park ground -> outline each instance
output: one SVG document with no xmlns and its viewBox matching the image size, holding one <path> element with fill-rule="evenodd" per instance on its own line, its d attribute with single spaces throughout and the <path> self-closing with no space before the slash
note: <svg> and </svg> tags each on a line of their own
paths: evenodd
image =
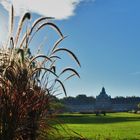
<svg viewBox="0 0 140 140">
<path fill-rule="evenodd" d="M 106 114 L 106 116 L 101 115 L 99 116 L 93 115 L 95 114 L 61 114 L 57 116 L 57 120 L 61 123 L 61 127 L 60 125 L 56 128 L 58 128 L 57 134 L 55 134 L 57 138 L 56 139 L 68 140 L 70 136 L 71 138 L 72 139 L 77 140 L 79 139 L 75 137 L 83 137 L 88 139 L 89 140 L 140 140 L 140 114 L 126 113 L 110 113 Z"/>
</svg>

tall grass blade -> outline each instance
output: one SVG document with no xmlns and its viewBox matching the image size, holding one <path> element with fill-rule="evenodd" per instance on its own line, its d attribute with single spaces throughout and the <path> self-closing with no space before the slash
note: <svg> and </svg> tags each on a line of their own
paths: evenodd
<svg viewBox="0 0 140 140">
<path fill-rule="evenodd" d="M 63 38 L 64 38 L 62 33 L 58 27 L 53 23 L 49 22 L 45 23 L 42 23 L 44 24 L 40 25 L 36 31 L 37 32 L 42 28 L 46 26 L 50 26 L 51 27 L 55 30 L 56 30 L 59 35 Z"/>
<path fill-rule="evenodd" d="M 71 58 L 75 58 L 74 59 L 81 68 L 81 65 L 78 59 L 75 54 L 71 51 L 65 48 L 58 48 L 54 50 L 52 54 L 56 54 L 54 53 L 63 51 L 68 52 L 66 53 L 71 54 L 69 55 L 73 57 Z"/>
<path fill-rule="evenodd" d="M 16 35 L 15 42 L 15 48 L 17 44 L 17 43 L 19 39 L 19 36 L 23 26 L 23 24 L 26 19 L 30 20 L 31 16 L 32 15 L 28 12 L 26 13 L 25 13 L 23 17 L 21 19 L 19 23 Z"/>
<path fill-rule="evenodd" d="M 64 92 L 65 96 L 67 96 L 66 90 L 62 82 L 58 79 L 54 80 L 59 83 L 61 86 Z"/>
<path fill-rule="evenodd" d="M 80 76 L 76 70 L 72 68 L 66 68 L 63 70 L 62 71 L 59 76 L 60 76 L 65 73 L 65 72 L 70 71 L 72 72 L 80 78 Z"/>
<path fill-rule="evenodd" d="M 64 36 L 66 37 L 61 38 L 56 42 L 52 48 L 52 53 L 56 48 L 67 36 Z"/>
<path fill-rule="evenodd" d="M 10 26 L 9 24 L 10 28 L 10 33 L 11 35 L 13 31 L 14 21 L 14 9 L 12 4 L 11 8 L 11 12 L 10 21 Z"/>
<path fill-rule="evenodd" d="M 44 71 L 49 72 L 53 74 L 54 76 L 58 77 L 58 75 L 51 70 L 46 68 L 40 67 L 42 68 L 37 68 L 32 72 L 31 77 L 39 71 L 42 70 L 46 70 Z"/>
</svg>

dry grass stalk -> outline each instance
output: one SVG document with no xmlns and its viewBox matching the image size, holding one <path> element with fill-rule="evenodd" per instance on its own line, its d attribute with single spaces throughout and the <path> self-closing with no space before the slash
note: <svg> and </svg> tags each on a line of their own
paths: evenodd
<svg viewBox="0 0 140 140">
<path fill-rule="evenodd" d="M 55 24 L 50 21 L 50 17 L 46 17 L 40 18 L 34 22 L 31 28 L 29 28 L 21 38 L 21 32 L 24 28 L 24 24 L 26 19 L 28 20 L 32 18 L 30 13 L 25 13 L 21 19 L 19 23 L 15 37 L 13 36 L 14 20 L 14 9 L 12 5 L 11 10 L 11 19 L 9 38 L 6 46 L 0 49 L 0 140 L 34 140 L 39 139 L 40 134 L 44 135 L 42 130 L 46 130 L 45 133 L 50 131 L 51 127 L 52 127 L 49 123 L 50 118 L 48 117 L 50 112 L 50 108 L 51 96 L 56 90 L 55 86 L 58 86 L 58 82 L 66 95 L 66 90 L 60 78 L 66 71 L 71 71 L 72 75 L 66 78 L 66 80 L 75 75 L 79 77 L 79 74 L 72 68 L 65 68 L 60 74 L 56 70 L 56 64 L 58 59 L 62 59 L 55 53 L 62 51 L 67 52 L 77 63 L 80 67 L 80 63 L 77 58 L 70 50 L 63 48 L 58 48 L 58 46 L 65 37 L 63 35 L 59 28 Z M 32 54 L 30 51 L 29 45 L 33 38 L 35 34 L 45 26 L 49 26 L 57 32 L 60 38 L 55 44 L 50 52 L 47 56 L 44 54 Z"/>
</svg>

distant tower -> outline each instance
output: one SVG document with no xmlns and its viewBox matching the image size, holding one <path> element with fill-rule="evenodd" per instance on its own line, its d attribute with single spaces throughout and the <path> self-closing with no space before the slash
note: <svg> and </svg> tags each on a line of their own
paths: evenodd
<svg viewBox="0 0 140 140">
<path fill-rule="evenodd" d="M 102 94 L 106 94 L 105 88 L 103 87 L 101 92 L 99 93 Z"/>
<path fill-rule="evenodd" d="M 111 110 L 111 106 L 112 108 L 111 103 L 111 96 L 107 95 L 104 87 L 103 87 L 99 95 L 97 97 L 96 95 L 95 109 L 98 110 L 103 111 L 107 111 Z"/>
</svg>

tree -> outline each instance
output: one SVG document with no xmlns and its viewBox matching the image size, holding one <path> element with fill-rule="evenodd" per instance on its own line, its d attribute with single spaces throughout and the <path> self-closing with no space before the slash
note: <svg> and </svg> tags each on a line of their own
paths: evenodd
<svg viewBox="0 0 140 140">
<path fill-rule="evenodd" d="M 137 106 L 140 111 L 140 102 Z"/>
</svg>

